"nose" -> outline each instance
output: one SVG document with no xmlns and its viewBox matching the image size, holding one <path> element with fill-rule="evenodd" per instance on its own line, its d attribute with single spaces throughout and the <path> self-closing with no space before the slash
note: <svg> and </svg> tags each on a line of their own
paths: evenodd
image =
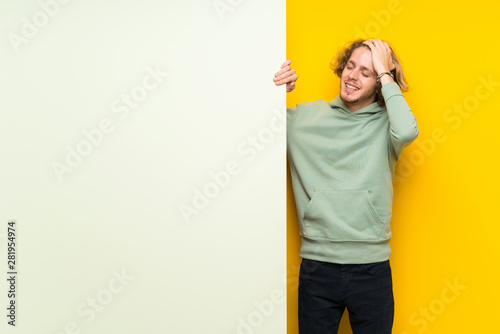
<svg viewBox="0 0 500 334">
<path fill-rule="evenodd" d="M 348 78 L 350 79 L 357 80 L 359 75 L 359 73 L 357 69 L 354 69 L 348 73 Z"/>
</svg>

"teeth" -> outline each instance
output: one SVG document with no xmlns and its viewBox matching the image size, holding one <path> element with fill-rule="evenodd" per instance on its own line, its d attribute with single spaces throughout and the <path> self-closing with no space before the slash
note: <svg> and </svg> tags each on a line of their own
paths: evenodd
<svg viewBox="0 0 500 334">
<path fill-rule="evenodd" d="M 360 89 L 346 83 L 346 86 L 350 89 L 354 90 L 358 90 Z"/>
</svg>

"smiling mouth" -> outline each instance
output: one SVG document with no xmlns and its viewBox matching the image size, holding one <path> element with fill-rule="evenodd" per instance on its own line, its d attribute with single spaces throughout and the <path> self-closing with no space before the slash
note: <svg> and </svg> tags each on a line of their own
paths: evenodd
<svg viewBox="0 0 500 334">
<path fill-rule="evenodd" d="M 357 90 L 361 89 L 351 84 L 347 83 L 345 83 L 345 86 L 350 90 L 355 91 L 359 91 Z"/>
</svg>

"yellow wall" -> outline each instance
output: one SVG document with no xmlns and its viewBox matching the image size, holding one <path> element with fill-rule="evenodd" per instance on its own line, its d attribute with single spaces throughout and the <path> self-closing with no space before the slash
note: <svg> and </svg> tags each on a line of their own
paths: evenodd
<svg viewBox="0 0 500 334">
<path fill-rule="evenodd" d="M 500 89 L 500 67 L 499 44 L 500 22 L 496 1 L 444 1 L 414 0 L 309 1 L 287 0 L 287 58 L 292 60 L 299 76 L 296 90 L 288 95 L 288 107 L 300 102 L 318 99 L 330 100 L 338 94 L 339 81 L 327 66 L 340 46 L 362 34 L 391 41 L 402 60 L 412 90 L 405 95 L 417 118 L 420 130 L 419 139 L 405 150 L 397 166 L 392 225 L 393 232 L 391 261 L 393 273 L 396 310 L 393 334 L 426 333 L 492 333 L 497 326 L 499 293 L 498 280 L 500 219 L 498 212 L 499 165 Z M 298 224 L 289 173 L 288 175 L 288 334 L 297 334 L 297 292 L 300 240 L 298 236 Z M 339 333 L 352 333 L 345 318 Z M 449 289 L 450 284 L 461 287 Z"/>
</svg>

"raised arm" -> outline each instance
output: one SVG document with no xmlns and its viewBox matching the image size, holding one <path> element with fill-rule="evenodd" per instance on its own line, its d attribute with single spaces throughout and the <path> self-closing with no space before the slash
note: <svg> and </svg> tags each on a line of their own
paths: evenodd
<svg viewBox="0 0 500 334">
<path fill-rule="evenodd" d="M 379 75 L 395 70 L 395 65 L 392 56 L 392 51 L 388 44 L 378 39 L 371 39 L 364 42 L 370 49 L 372 53 L 373 66 L 379 78 L 381 86 L 381 93 L 384 98 L 388 114 L 390 125 L 390 139 L 397 158 L 405 146 L 409 145 L 417 137 L 419 132 L 416 119 L 405 99 L 398 84 L 394 82 L 393 77 L 388 74 Z"/>
<path fill-rule="evenodd" d="M 390 139 L 397 158 L 399 156 L 404 148 L 417 138 L 419 131 L 416 119 L 405 99 L 399 87 L 395 82 L 391 82 L 382 87 L 382 94 L 385 100 L 390 126 Z"/>
</svg>

